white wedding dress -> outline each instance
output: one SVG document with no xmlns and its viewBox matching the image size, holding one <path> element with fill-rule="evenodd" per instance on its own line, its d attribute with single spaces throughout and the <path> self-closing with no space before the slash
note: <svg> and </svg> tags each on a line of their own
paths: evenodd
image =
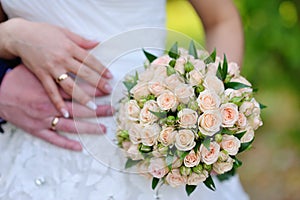
<svg viewBox="0 0 300 200">
<path fill-rule="evenodd" d="M 74 135 L 69 137 L 80 139 L 85 147 L 84 151 L 79 153 L 61 149 L 28 134 L 10 124 L 4 126 L 5 134 L 0 134 L 0 199 L 7 200 L 64 200 L 91 200 L 114 199 L 118 200 L 155 199 L 156 195 L 151 188 L 151 180 L 135 174 L 122 172 L 123 164 L 119 151 L 113 143 L 113 137 L 115 126 L 113 118 L 97 119 L 109 127 L 107 136 Z M 152 37 L 154 47 L 158 48 L 163 45 L 163 41 L 156 38 L 151 27 L 165 28 L 165 0 L 152 0 L 148 1 L 136 0 L 57 0 L 53 1 L 35 0 L 0 0 L 3 7 L 9 18 L 20 17 L 30 20 L 50 23 L 64 27 L 87 38 L 103 42 L 102 46 L 95 49 L 92 53 L 110 68 L 114 76 L 112 84 L 117 85 L 124 75 L 130 71 L 130 67 L 137 67 L 142 64 L 144 58 L 137 52 L 131 50 L 148 45 L 147 41 Z M 238 176 L 234 176 L 228 181 L 220 182 L 215 179 L 216 191 L 212 192 L 203 185 L 198 186 L 190 198 L 186 196 L 184 187 L 174 188 L 164 185 L 158 189 L 158 198 L 172 200 L 193 199 L 244 200 L 249 198 L 241 186 Z M 99 103 L 108 102 L 109 98 L 97 100 Z M 126 34 L 117 35 L 125 31 L 129 31 L 129 40 Z M 136 34 L 140 28 L 146 28 L 143 32 Z M 129 30 L 138 30 L 130 34 Z M 112 95 L 117 95 L 121 92 L 116 92 Z M 160 34 L 162 29 L 157 29 Z M 126 48 L 122 49 L 124 43 Z M 113 103 L 117 98 L 113 98 Z"/>
</svg>

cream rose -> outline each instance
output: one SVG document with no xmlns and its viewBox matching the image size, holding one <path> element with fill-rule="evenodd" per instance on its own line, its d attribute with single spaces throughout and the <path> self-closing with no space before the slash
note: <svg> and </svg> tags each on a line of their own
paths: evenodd
<svg viewBox="0 0 300 200">
<path fill-rule="evenodd" d="M 201 111 L 211 110 L 218 109 L 220 105 L 221 101 L 220 97 L 213 91 L 208 90 L 204 90 L 204 91 L 200 93 L 197 99 L 198 106 L 200 107 Z"/>
<path fill-rule="evenodd" d="M 223 135 L 221 144 L 220 144 L 222 148 L 223 149 L 227 151 L 229 155 L 235 155 L 237 154 L 239 149 L 241 145 L 240 140 L 234 136 L 232 135 Z"/>
<path fill-rule="evenodd" d="M 222 126 L 225 127 L 233 127 L 235 123 L 236 123 L 239 118 L 239 114 L 237 105 L 236 105 L 232 103 L 226 103 L 221 105 L 220 110 L 222 118 Z"/>
<path fill-rule="evenodd" d="M 243 113 L 239 113 L 238 119 L 236 125 L 237 123 L 238 128 L 240 129 L 244 129 L 247 125 L 247 119 Z"/>
<path fill-rule="evenodd" d="M 155 66 L 153 67 L 154 73 L 153 80 L 160 79 L 164 79 L 168 77 L 167 72 L 167 67 L 165 66 Z"/>
<path fill-rule="evenodd" d="M 168 55 L 164 55 L 164 56 L 159 57 L 152 62 L 151 65 L 156 66 L 167 66 L 171 60 L 171 59 Z"/>
<path fill-rule="evenodd" d="M 165 92 L 161 94 L 161 95 L 157 97 L 157 103 L 160 109 L 163 110 L 168 110 L 172 109 L 170 110 L 176 109 L 176 107 L 178 103 L 177 97 L 173 93 L 169 91 L 165 91 Z"/>
<path fill-rule="evenodd" d="M 151 124 L 158 120 L 158 117 L 151 113 L 150 111 L 156 112 L 159 111 L 158 105 L 157 105 L 156 101 L 152 100 L 150 100 L 146 102 L 140 112 L 140 114 L 139 118 L 141 123 L 146 124 Z"/>
<path fill-rule="evenodd" d="M 253 114 L 249 117 L 248 118 L 248 125 L 252 127 L 253 129 L 254 130 L 259 129 L 257 128 L 263 125 L 263 123 L 261 119 L 260 115 L 253 113 L 255 114 Z"/>
<path fill-rule="evenodd" d="M 140 134 L 141 138 L 142 145 L 143 144 L 147 146 L 153 146 L 157 141 L 159 134 L 161 130 L 160 126 L 158 124 L 154 124 L 152 125 L 147 125 L 142 129 Z"/>
<path fill-rule="evenodd" d="M 173 127 L 165 127 L 167 128 L 163 128 L 159 135 L 159 138 L 158 139 L 163 145 L 168 146 L 174 143 L 175 139 L 175 135 L 177 134 L 177 130 L 176 132 Z"/>
<path fill-rule="evenodd" d="M 192 174 L 188 176 L 187 180 L 187 184 L 190 185 L 198 185 L 203 182 L 205 181 L 208 176 L 208 172 L 205 170 L 203 170 L 202 173 L 198 174 L 196 173 L 192 173 Z"/>
<path fill-rule="evenodd" d="M 174 91 L 177 86 L 182 84 L 184 81 L 176 74 L 172 74 L 172 75 L 167 77 L 165 80 L 165 82 L 169 90 L 170 89 L 172 91 Z"/>
<path fill-rule="evenodd" d="M 253 110 L 255 106 L 254 103 L 246 101 L 244 101 L 240 107 L 239 109 L 241 110 L 239 111 L 245 114 L 245 116 L 249 116 L 251 115 Z"/>
<path fill-rule="evenodd" d="M 246 128 L 246 132 L 241 139 L 241 143 L 246 143 L 252 141 L 255 135 L 254 136 L 254 131 L 252 127 L 249 126 Z"/>
<path fill-rule="evenodd" d="M 190 61 L 193 65 L 196 70 L 202 74 L 203 74 L 205 73 L 206 65 L 202 60 L 196 59 L 192 59 L 191 57 Z"/>
<path fill-rule="evenodd" d="M 185 128 L 192 128 L 196 127 L 198 116 L 197 112 L 191 109 L 185 108 L 178 112 L 179 123 L 180 127 Z"/>
<path fill-rule="evenodd" d="M 150 91 L 148 89 L 148 84 L 144 82 L 140 82 L 131 89 L 130 92 L 136 100 L 139 100 L 146 97 L 150 94 Z"/>
<path fill-rule="evenodd" d="M 166 181 L 170 186 L 175 187 L 182 186 L 180 185 L 185 185 L 187 181 L 187 177 L 181 175 L 179 170 L 177 169 L 173 169 L 171 172 L 170 171 L 166 177 Z"/>
<path fill-rule="evenodd" d="M 184 165 L 187 167 L 192 167 L 197 166 L 200 162 L 201 158 L 199 150 L 196 154 L 194 150 L 191 150 L 187 156 L 185 156 L 184 161 Z"/>
<path fill-rule="evenodd" d="M 215 91 L 218 95 L 221 95 L 224 91 L 224 85 L 222 81 L 214 75 L 207 75 L 205 79 L 204 78 L 204 82 L 203 84 L 205 88 L 211 90 Z"/>
<path fill-rule="evenodd" d="M 220 128 L 222 121 L 221 115 L 219 111 L 220 110 L 207 110 L 209 111 L 205 111 L 202 115 L 201 114 L 198 120 L 198 127 L 201 133 L 208 136 L 212 136 L 220 130 Z"/>
<path fill-rule="evenodd" d="M 195 96 L 193 87 L 185 84 L 183 84 L 179 85 L 179 86 L 175 88 L 174 93 L 175 91 L 175 94 L 179 100 L 179 102 L 186 104 Z"/>
<path fill-rule="evenodd" d="M 230 80 L 230 82 L 237 82 L 250 86 L 252 86 L 250 82 L 245 78 L 241 76 L 237 76 L 239 77 L 235 77 Z"/>
<path fill-rule="evenodd" d="M 229 62 L 231 63 L 228 63 L 228 74 L 231 76 L 236 77 L 240 75 L 240 69 L 237 63 L 233 62 Z"/>
<path fill-rule="evenodd" d="M 133 144 L 137 144 L 141 143 L 141 138 L 140 133 L 142 128 L 143 127 L 139 124 L 133 123 L 135 124 L 132 124 L 128 132 L 129 133 L 129 137 L 131 141 Z"/>
<path fill-rule="evenodd" d="M 164 159 L 160 158 L 151 158 L 150 160 L 150 164 L 148 168 L 150 174 L 154 177 L 159 179 L 165 176 L 169 171 L 168 166 L 167 168 L 166 163 Z"/>
<path fill-rule="evenodd" d="M 202 144 L 201 143 L 200 149 L 201 159 L 205 164 L 210 165 L 214 163 L 218 160 L 220 149 L 220 145 L 218 143 L 214 142 L 210 142 L 210 148 L 208 149 Z"/>
<path fill-rule="evenodd" d="M 180 73 L 180 74 L 184 74 L 185 73 L 184 64 L 186 63 L 186 59 L 183 57 L 178 58 L 176 61 L 176 65 L 175 63 L 174 69 Z"/>
<path fill-rule="evenodd" d="M 218 174 L 224 174 L 226 172 L 230 171 L 232 169 L 233 165 L 233 159 L 229 157 L 226 162 L 217 162 L 213 164 L 213 170 Z"/>
<path fill-rule="evenodd" d="M 141 110 L 136 100 L 130 100 L 127 104 L 127 110 L 128 118 L 133 121 L 137 121 L 139 120 L 140 110 Z"/>
<path fill-rule="evenodd" d="M 148 69 L 140 73 L 139 74 L 139 81 L 143 82 L 147 82 L 151 80 L 153 80 L 154 75 L 154 71 L 149 69 Z"/>
<path fill-rule="evenodd" d="M 139 150 L 139 146 L 136 144 L 132 144 L 129 148 L 127 152 L 127 155 L 133 160 L 139 160 L 144 159 L 142 155 Z"/>
<path fill-rule="evenodd" d="M 204 78 L 202 74 L 196 69 L 193 70 L 188 73 L 188 79 L 191 86 L 195 86 L 199 85 L 203 82 L 203 78 Z"/>
<path fill-rule="evenodd" d="M 160 81 L 151 81 L 148 83 L 148 87 L 149 91 L 157 97 L 158 96 L 164 92 L 165 92 L 166 88 L 164 84 Z"/>
<path fill-rule="evenodd" d="M 196 144 L 195 140 L 194 142 L 195 137 L 194 133 L 190 130 L 184 129 L 180 130 L 179 130 L 175 137 L 175 145 L 178 150 L 185 151 L 191 150 Z"/>
</svg>

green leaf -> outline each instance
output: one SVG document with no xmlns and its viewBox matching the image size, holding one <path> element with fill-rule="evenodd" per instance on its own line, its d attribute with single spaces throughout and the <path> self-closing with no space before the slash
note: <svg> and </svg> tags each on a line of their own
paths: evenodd
<svg viewBox="0 0 300 200">
<path fill-rule="evenodd" d="M 189 48 L 189 52 L 188 53 L 193 56 L 194 56 L 195 59 L 198 59 L 197 50 L 195 46 L 193 39 L 190 43 Z"/>
<path fill-rule="evenodd" d="M 168 54 L 171 58 L 176 59 L 179 57 L 178 48 L 178 43 L 176 42 L 171 48 L 168 53 Z"/>
<path fill-rule="evenodd" d="M 141 161 L 137 160 L 128 159 L 126 162 L 125 167 L 125 169 L 127 169 L 139 163 Z"/>
<path fill-rule="evenodd" d="M 241 143 L 241 145 L 239 149 L 238 153 L 240 153 L 246 150 L 251 148 L 251 145 L 254 140 L 254 138 L 249 142 L 245 143 Z"/>
<path fill-rule="evenodd" d="M 207 64 L 215 62 L 216 58 L 216 49 L 214 49 L 214 51 L 208 56 L 210 57 L 208 57 L 204 60 L 205 64 Z"/>
<path fill-rule="evenodd" d="M 245 134 L 247 131 L 243 131 L 243 132 L 235 134 L 233 135 L 236 137 L 240 140 Z"/>
<path fill-rule="evenodd" d="M 251 86 L 242 83 L 236 82 L 230 82 L 223 84 L 225 85 L 225 89 L 231 88 L 237 90 L 243 88 L 249 87 Z"/>
<path fill-rule="evenodd" d="M 201 142 L 197 141 L 196 140 L 196 144 L 194 148 L 195 153 L 197 153 L 199 150 L 199 148 L 201 144 Z"/>
<path fill-rule="evenodd" d="M 210 150 L 210 146 L 211 138 L 207 137 L 203 142 L 202 144 L 208 149 L 206 150 Z"/>
<path fill-rule="evenodd" d="M 224 128 L 223 128 L 221 132 L 224 134 L 231 135 L 233 135 L 235 132 L 231 130 Z"/>
<path fill-rule="evenodd" d="M 205 186 L 206 186 L 213 191 L 217 190 L 216 189 L 214 182 L 211 176 L 209 174 L 209 176 L 204 182 Z"/>
<path fill-rule="evenodd" d="M 130 90 L 138 83 L 136 83 L 129 81 L 123 81 L 123 83 L 127 89 L 128 92 L 130 92 Z"/>
<path fill-rule="evenodd" d="M 268 107 L 267 106 L 260 103 L 259 104 L 260 109 L 264 109 Z"/>
<path fill-rule="evenodd" d="M 176 60 L 173 59 L 169 62 L 169 66 L 174 68 L 176 64 Z"/>
<path fill-rule="evenodd" d="M 154 190 L 158 184 L 160 180 L 160 179 L 153 177 L 152 182 L 152 189 Z"/>
<path fill-rule="evenodd" d="M 186 151 L 178 151 L 177 155 L 179 156 L 180 160 L 184 160 L 184 158 L 190 153 Z M 179 154 L 179 152 L 180 152 L 180 153 Z"/>
<path fill-rule="evenodd" d="M 148 52 L 143 49 L 143 52 L 146 57 L 151 64 L 155 59 L 157 59 L 157 56 L 154 55 Z"/>
<path fill-rule="evenodd" d="M 222 80 L 222 70 L 221 63 L 219 63 L 216 76 L 221 80 Z"/>
<path fill-rule="evenodd" d="M 166 163 L 170 171 L 172 170 L 172 165 L 174 160 L 174 156 L 169 154 L 168 154 L 166 158 Z"/>
<path fill-rule="evenodd" d="M 173 67 L 169 66 L 165 66 L 167 67 L 167 75 L 169 76 L 176 73 L 176 71 Z"/>
<path fill-rule="evenodd" d="M 235 168 L 232 168 L 231 170 L 223 174 L 217 175 L 217 177 L 219 181 L 223 181 L 227 180 L 233 176 L 235 175 L 235 170 L 236 172 Z"/>
<path fill-rule="evenodd" d="M 161 111 L 162 112 L 157 112 L 149 110 L 152 114 L 161 119 L 164 118 L 168 117 L 167 116 L 167 112 Z"/>
<path fill-rule="evenodd" d="M 228 71 L 228 65 L 226 56 L 224 53 L 224 59 L 222 69 L 222 80 L 223 82 L 226 78 Z"/>
<path fill-rule="evenodd" d="M 187 185 L 186 183 L 185 190 L 186 192 L 189 197 L 191 193 L 195 190 L 197 186 L 195 185 Z"/>
<path fill-rule="evenodd" d="M 239 160 L 235 157 L 233 157 L 234 161 L 233 165 L 235 169 L 236 168 L 243 166 L 242 165 L 242 161 Z"/>
</svg>

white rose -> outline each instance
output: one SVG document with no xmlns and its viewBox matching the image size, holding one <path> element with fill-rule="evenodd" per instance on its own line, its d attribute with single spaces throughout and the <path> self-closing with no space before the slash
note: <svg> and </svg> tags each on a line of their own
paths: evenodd
<svg viewBox="0 0 300 200">
<path fill-rule="evenodd" d="M 208 176 L 208 172 L 205 170 L 203 170 L 202 173 L 198 174 L 196 173 L 192 173 L 192 174 L 188 176 L 187 180 L 187 184 L 190 185 L 198 185 L 203 182 L 205 181 Z"/>
<path fill-rule="evenodd" d="M 254 131 L 252 127 L 250 127 L 250 126 L 246 128 L 246 132 L 241 139 L 241 143 L 245 143 L 249 142 L 253 140 L 255 135 L 254 136 Z"/>
<path fill-rule="evenodd" d="M 184 64 L 186 63 L 186 59 L 183 57 L 178 58 L 176 61 L 176 65 L 175 63 L 174 69 L 180 73 L 180 74 L 184 74 L 185 73 Z"/>
<path fill-rule="evenodd" d="M 185 108 L 178 112 L 179 123 L 180 127 L 185 128 L 192 128 L 196 127 L 198 116 L 197 112 L 191 109 Z"/>
<path fill-rule="evenodd" d="M 156 101 L 152 100 L 150 100 L 146 102 L 140 112 L 140 117 L 139 115 L 140 121 L 141 123 L 146 124 L 151 124 L 158 120 L 158 117 L 151 113 L 150 111 L 156 112 L 159 111 L 158 105 L 157 105 Z"/>
<path fill-rule="evenodd" d="M 168 63 L 172 60 L 171 59 L 168 55 L 164 55 L 164 56 L 159 57 L 154 60 L 151 64 L 151 65 L 156 66 L 164 66 L 164 67 L 168 65 L 170 64 Z"/>
<path fill-rule="evenodd" d="M 200 84 L 202 83 L 204 76 L 196 69 L 193 70 L 188 73 L 188 79 L 191 86 L 201 85 Z"/>
<path fill-rule="evenodd" d="M 189 56 L 189 54 L 187 50 L 187 49 L 179 47 L 178 50 L 180 55 L 183 56 Z"/>
<path fill-rule="evenodd" d="M 129 100 L 131 101 L 127 102 L 127 110 L 128 118 L 133 121 L 137 121 L 139 120 L 140 110 L 141 110 L 136 100 Z"/>
<path fill-rule="evenodd" d="M 181 167 L 183 163 L 182 159 L 178 158 L 180 157 L 175 157 L 174 155 L 172 165 L 172 169 L 179 168 Z"/>
<path fill-rule="evenodd" d="M 208 90 L 204 90 L 204 91 L 200 93 L 197 99 L 197 102 L 201 110 L 202 111 L 211 110 L 219 108 L 221 101 L 220 97 L 213 91 Z"/>
<path fill-rule="evenodd" d="M 155 124 L 151 125 L 147 125 L 142 129 L 140 134 L 141 138 L 142 145 L 143 144 L 147 146 L 152 146 L 156 143 L 161 129 L 159 125 L 158 124 Z"/>
<path fill-rule="evenodd" d="M 178 101 L 176 95 L 169 91 L 165 91 L 165 92 L 161 94 L 161 95 L 157 97 L 157 103 L 158 105 L 161 110 L 165 110 L 176 109 L 177 105 L 178 105 Z"/>
<path fill-rule="evenodd" d="M 175 187 L 182 186 L 180 185 L 185 185 L 187 181 L 187 177 L 181 175 L 179 170 L 177 169 L 173 169 L 171 172 L 170 171 L 166 177 L 166 181 L 170 186 Z"/>
<path fill-rule="evenodd" d="M 139 73 L 138 77 L 139 75 L 139 81 L 143 82 L 147 82 L 151 80 L 153 80 L 154 72 L 153 70 L 148 69 L 144 71 L 140 73 Z"/>
<path fill-rule="evenodd" d="M 134 144 L 138 144 L 141 143 L 141 138 L 140 134 L 142 127 L 140 124 L 137 124 L 136 123 L 132 124 L 132 125 L 128 132 L 129 134 L 130 141 Z"/>
<path fill-rule="evenodd" d="M 247 119 L 243 113 L 239 113 L 238 120 L 237 119 L 237 124 L 238 128 L 242 129 L 246 127 L 247 125 Z"/>
<path fill-rule="evenodd" d="M 174 143 L 175 139 L 175 135 L 177 134 L 177 130 L 176 132 L 173 127 L 165 127 L 167 128 L 162 128 L 164 129 L 160 132 L 159 139 L 158 139 L 163 145 L 168 146 Z"/>
<path fill-rule="evenodd" d="M 140 160 L 144 159 L 142 155 L 139 150 L 139 146 L 135 144 L 132 144 L 129 148 L 127 152 L 127 155 L 133 160 Z"/>
<path fill-rule="evenodd" d="M 192 167 L 196 166 L 200 163 L 201 157 L 200 158 L 200 154 L 199 150 L 196 154 L 194 150 L 191 150 L 188 155 L 185 156 L 184 161 L 184 165 L 187 167 Z"/>
<path fill-rule="evenodd" d="M 158 96 L 163 93 L 166 89 L 165 85 L 160 81 L 152 81 L 148 83 L 148 87 L 149 91 L 157 97 Z"/>
<path fill-rule="evenodd" d="M 143 161 L 141 161 L 136 164 L 136 168 L 138 173 L 148 179 L 150 180 L 154 177 L 149 173 L 149 164 L 147 160 Z"/>
<path fill-rule="evenodd" d="M 182 84 L 184 81 L 176 74 L 172 74 L 172 75 L 167 77 L 165 80 L 165 82 L 168 88 L 172 91 L 174 91 L 174 90 L 177 86 Z"/>
<path fill-rule="evenodd" d="M 240 140 L 234 136 L 232 135 L 223 135 L 221 145 L 222 149 L 223 149 L 227 151 L 229 155 L 235 155 L 237 154 L 239 149 L 241 145 Z"/>
<path fill-rule="evenodd" d="M 209 111 L 205 111 L 202 115 L 201 114 L 198 120 L 198 126 L 201 133 L 208 136 L 212 136 L 220 130 L 221 122 L 222 124 L 222 119 L 219 111 L 217 110 L 207 110 Z"/>
<path fill-rule="evenodd" d="M 191 130 L 181 129 L 183 130 L 179 130 L 175 137 L 175 145 L 178 150 L 185 151 L 191 150 L 196 144 L 195 140 L 194 142 L 195 137 L 193 132 Z"/>
<path fill-rule="evenodd" d="M 205 73 L 206 65 L 207 64 L 203 63 L 205 62 L 199 59 L 190 59 L 190 61 L 193 65 L 195 69 L 199 72 L 201 72 L 201 74 L 204 74 Z"/>
<path fill-rule="evenodd" d="M 218 174 L 224 174 L 226 172 L 230 171 L 232 169 L 233 165 L 233 159 L 229 157 L 226 162 L 217 162 L 213 164 L 213 170 Z"/>
<path fill-rule="evenodd" d="M 234 77 L 229 81 L 232 82 L 236 82 L 244 84 L 250 86 L 252 86 L 250 82 L 248 80 L 242 76 L 237 76 L 239 77 Z"/>
<path fill-rule="evenodd" d="M 214 163 L 218 160 L 220 149 L 220 145 L 218 143 L 214 142 L 210 142 L 210 146 L 209 150 L 202 144 L 201 143 L 200 149 L 201 159 L 205 164 L 210 165 Z"/>
<path fill-rule="evenodd" d="M 245 116 L 249 116 L 251 115 L 253 110 L 255 106 L 254 103 L 246 101 L 244 101 L 240 107 L 239 109 L 240 111 L 241 112 L 245 114 Z"/>
<path fill-rule="evenodd" d="M 167 67 L 165 66 L 154 66 L 153 71 L 154 69 L 154 73 L 153 80 L 157 80 L 158 78 L 158 80 L 167 78 L 168 77 L 167 72 Z"/>
<path fill-rule="evenodd" d="M 204 82 L 203 84 L 205 88 L 211 90 L 215 91 L 218 95 L 221 95 L 224 91 L 224 85 L 222 81 L 214 75 L 207 75 L 205 79 L 204 78 Z"/>
<path fill-rule="evenodd" d="M 231 63 L 228 63 L 228 74 L 231 76 L 236 77 L 240 75 L 240 69 L 237 63 L 233 62 L 229 62 Z"/>
<path fill-rule="evenodd" d="M 224 91 L 224 95 L 226 96 L 228 100 L 230 100 L 235 97 L 240 97 L 242 96 L 242 92 L 239 90 L 235 90 L 231 88 L 229 88 Z"/>
<path fill-rule="evenodd" d="M 167 168 L 166 163 L 164 159 L 160 158 L 151 158 L 150 160 L 150 164 L 148 169 L 150 174 L 154 177 L 159 179 L 165 176 L 169 171 L 168 166 Z"/>
<path fill-rule="evenodd" d="M 248 125 L 252 127 L 254 129 L 252 130 L 257 130 L 259 127 L 263 125 L 263 123 L 261 119 L 260 115 L 253 113 L 255 114 L 253 114 L 249 117 L 248 118 Z"/>
<path fill-rule="evenodd" d="M 195 96 L 193 87 L 185 84 L 183 84 L 179 85 L 179 86 L 175 88 L 175 94 L 181 103 L 187 104 L 190 100 L 191 99 Z"/>
<path fill-rule="evenodd" d="M 139 83 L 133 87 L 130 91 L 131 94 L 133 94 L 134 99 L 139 100 L 146 97 L 150 94 L 150 91 L 148 89 L 148 84 L 144 82 L 141 82 Z"/>
<path fill-rule="evenodd" d="M 238 106 L 232 103 L 226 103 L 221 105 L 220 110 L 222 118 L 222 126 L 225 127 L 233 127 L 235 123 L 236 123 L 239 118 Z"/>
</svg>

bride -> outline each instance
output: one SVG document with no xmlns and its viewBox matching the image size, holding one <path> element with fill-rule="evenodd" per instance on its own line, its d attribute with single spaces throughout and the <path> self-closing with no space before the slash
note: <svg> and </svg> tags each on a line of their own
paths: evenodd
<svg viewBox="0 0 300 200">
<path fill-rule="evenodd" d="M 151 190 L 151 181 L 133 173 L 124 173 L 119 162 L 117 149 L 113 148 L 112 140 L 114 129 L 112 117 L 97 118 L 100 124 L 86 118 L 112 115 L 112 108 L 108 105 L 97 106 L 92 96 L 107 96 L 98 98 L 96 103 L 105 104 L 119 94 L 114 88 L 126 73 L 141 65 L 143 60 L 134 49 L 150 45 L 156 49 L 163 48 L 165 32 L 161 30 L 165 27 L 165 1 L 161 0 L 144 1 L 134 0 L 87 0 L 83 2 L 67 0 L 51 1 L 32 0 L 28 1 L 14 0 L 16 1 L 1 0 L 1 5 L 8 19 L 0 25 L 0 57 L 6 59 L 21 58 L 23 63 L 5 74 L 0 89 L 0 117 L 11 123 L 3 126 L 5 133 L 0 135 L 1 158 L 0 163 L 0 199 L 12 200 L 41 199 L 183 199 L 248 199 L 239 181 L 238 175 L 225 182 L 215 181 L 217 190 L 213 192 L 201 185 L 189 198 L 185 195 L 184 188 L 171 188 L 163 185 L 156 191 Z M 238 15 L 230 0 L 190 0 L 192 4 L 201 18 L 206 32 L 207 50 L 217 47 L 219 52 L 226 52 L 230 60 L 234 60 L 241 63 L 243 42 Z M 86 134 L 71 135 L 66 133 L 100 133 L 107 132 L 106 136 Z M 77 101 L 71 104 L 70 96 Z M 81 80 L 73 79 L 75 74 Z M 123 52 L 131 52 L 124 56 Z M 99 59 L 107 68 L 98 61 Z"/>
</svg>

